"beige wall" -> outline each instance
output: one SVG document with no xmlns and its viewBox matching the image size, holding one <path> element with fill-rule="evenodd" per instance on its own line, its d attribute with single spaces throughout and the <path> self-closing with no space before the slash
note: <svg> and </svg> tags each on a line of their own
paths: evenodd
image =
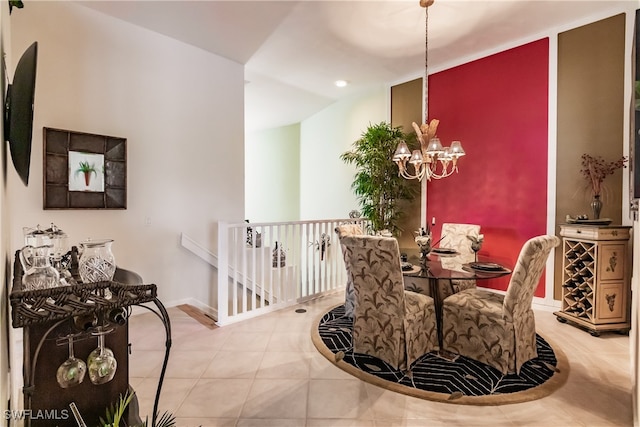
<svg viewBox="0 0 640 427">
<path fill-rule="evenodd" d="M 589 204 L 591 199 L 585 180 L 580 173 L 582 154 L 599 155 L 608 160 L 615 160 L 623 156 L 624 116 L 628 111 L 624 105 L 625 17 L 622 14 L 561 33 L 558 36 L 557 143 L 556 224 L 564 223 L 567 214 L 574 216 L 584 213 L 592 217 Z M 618 170 L 604 181 L 606 188 L 603 198 L 604 206 L 600 217 L 613 219 L 614 223 L 620 224 L 622 219 L 622 171 Z M 554 298 L 561 299 L 562 251 L 556 251 Z M 555 232 L 560 233 L 558 224 Z"/>
<path fill-rule="evenodd" d="M 392 86 L 391 89 L 391 124 L 395 127 L 401 127 L 405 133 L 413 133 L 412 122 L 422 123 L 422 109 L 423 79 L 419 78 L 408 82 Z M 419 229 L 421 224 L 421 197 L 419 192 L 417 196 L 412 202 L 401 202 L 400 207 L 404 213 L 400 226 L 403 232 L 398 238 L 401 251 L 410 253 L 418 251 L 414 239 L 414 231 Z M 421 188 L 421 183 L 414 179 L 413 183 L 416 187 Z"/>
</svg>

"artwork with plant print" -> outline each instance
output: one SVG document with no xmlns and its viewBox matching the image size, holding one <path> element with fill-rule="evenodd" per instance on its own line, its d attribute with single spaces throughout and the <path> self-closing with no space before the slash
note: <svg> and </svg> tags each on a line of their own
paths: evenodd
<svg viewBox="0 0 640 427">
<path fill-rule="evenodd" d="M 98 192 L 104 192 L 105 175 L 104 168 L 104 154 L 100 154 L 69 151 L 69 191 Z"/>
</svg>

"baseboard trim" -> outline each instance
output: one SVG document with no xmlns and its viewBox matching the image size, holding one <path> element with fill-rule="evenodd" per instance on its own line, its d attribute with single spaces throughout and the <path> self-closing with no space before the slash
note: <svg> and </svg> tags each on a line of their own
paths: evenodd
<svg viewBox="0 0 640 427">
<path fill-rule="evenodd" d="M 194 298 L 184 298 L 186 299 L 175 300 L 167 302 L 163 302 L 164 308 L 171 308 L 179 306 L 184 304 L 193 306 L 197 308 L 205 313 L 210 316 L 217 321 L 218 317 L 218 311 L 214 308 L 207 305 Z M 132 306 L 131 316 L 134 316 L 150 312 L 146 309 L 138 306 Z M 154 308 L 154 303 L 147 303 L 143 305 L 149 306 L 150 308 Z"/>
</svg>

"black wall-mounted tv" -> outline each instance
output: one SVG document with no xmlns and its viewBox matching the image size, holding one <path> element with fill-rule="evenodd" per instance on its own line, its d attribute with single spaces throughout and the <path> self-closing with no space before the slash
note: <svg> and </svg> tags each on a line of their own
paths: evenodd
<svg viewBox="0 0 640 427">
<path fill-rule="evenodd" d="M 17 172 L 24 184 L 28 186 L 31 153 L 35 87 L 37 55 L 37 42 L 34 42 L 23 54 L 18 63 L 14 75 L 13 84 L 8 84 L 5 105 L 4 128 L 4 139 L 9 142 L 12 161 Z"/>
</svg>

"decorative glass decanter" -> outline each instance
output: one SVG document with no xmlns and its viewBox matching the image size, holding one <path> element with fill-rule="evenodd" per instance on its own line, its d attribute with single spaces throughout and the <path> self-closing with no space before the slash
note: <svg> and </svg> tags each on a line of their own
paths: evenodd
<svg viewBox="0 0 640 427">
<path fill-rule="evenodd" d="M 36 247 L 30 246 L 26 246 L 19 251 L 19 256 L 24 272 L 22 279 L 24 290 L 31 290 L 44 289 L 56 287 L 60 284 L 60 279 L 58 271 L 50 264 L 50 257 L 51 245 L 45 245 Z"/>
<path fill-rule="evenodd" d="M 91 283 L 112 280 L 116 269 L 115 259 L 111 250 L 111 246 L 114 241 L 110 239 L 96 240 L 89 239 L 80 243 L 80 257 L 78 262 L 79 266 L 79 274 L 83 283 Z"/>
</svg>

